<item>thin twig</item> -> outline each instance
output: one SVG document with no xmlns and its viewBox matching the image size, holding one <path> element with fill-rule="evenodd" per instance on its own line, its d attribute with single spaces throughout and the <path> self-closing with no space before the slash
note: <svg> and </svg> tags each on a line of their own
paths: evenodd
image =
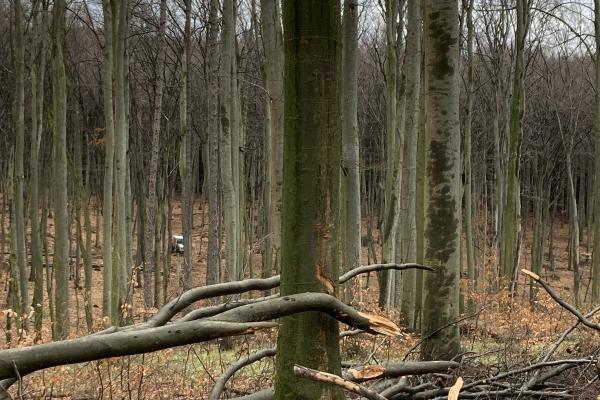
<svg viewBox="0 0 600 400">
<path fill-rule="evenodd" d="M 443 330 L 447 328 L 455 325 L 465 320 L 478 316 L 481 312 L 487 308 L 487 306 L 482 308 L 474 313 L 461 318 L 457 320 L 451 322 L 437 329 L 428 335 L 424 337 L 413 346 L 406 354 L 403 359 L 403 361 L 406 361 L 409 355 L 413 353 L 415 349 L 419 347 L 423 342 L 431 338 L 436 335 Z"/>
<path fill-rule="evenodd" d="M 552 289 L 548 283 L 543 280 L 540 276 L 526 269 L 521 269 L 522 272 L 530 277 L 542 286 L 551 297 L 560 305 L 568 311 L 577 317 L 581 323 L 590 328 L 595 330 L 600 331 L 600 325 L 590 320 L 580 312 L 574 307 L 565 301 Z"/>
</svg>

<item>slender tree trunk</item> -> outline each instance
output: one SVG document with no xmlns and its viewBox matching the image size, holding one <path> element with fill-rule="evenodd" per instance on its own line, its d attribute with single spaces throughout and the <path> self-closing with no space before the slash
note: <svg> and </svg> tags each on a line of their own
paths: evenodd
<svg viewBox="0 0 600 400">
<path fill-rule="evenodd" d="M 594 184 L 595 202 L 593 207 L 594 219 L 594 251 L 592 271 L 592 302 L 595 303 L 600 300 L 600 91 L 596 89 L 595 102 L 595 117 L 594 121 L 595 137 L 595 165 Z M 596 87 L 600 87 L 600 0 L 594 0 L 595 14 L 595 27 L 596 53 Z"/>
<path fill-rule="evenodd" d="M 424 18 L 424 48 L 425 98 L 427 113 L 426 127 L 428 138 L 426 150 L 427 162 L 427 174 L 425 222 L 425 264 L 436 267 L 436 272 L 425 274 L 424 281 L 423 334 L 427 337 L 422 348 L 422 357 L 427 360 L 450 359 L 457 355 L 461 349 L 457 324 L 452 324 L 459 316 L 460 240 L 460 133 L 459 108 L 459 61 L 458 5 L 456 0 L 426 0 Z M 438 334 L 430 336 L 434 331 Z"/>
<path fill-rule="evenodd" d="M 473 212 L 472 207 L 473 195 L 472 190 L 473 186 L 472 167 L 472 152 L 471 148 L 473 100 L 474 80 L 473 51 L 473 37 L 474 33 L 473 18 L 473 12 L 474 0 L 466 0 L 467 6 L 467 71 L 466 94 L 466 113 L 464 121 L 464 176 L 465 174 L 464 191 L 466 244 L 467 260 L 467 274 L 469 281 L 469 289 L 472 293 L 476 288 L 476 266 L 473 233 Z M 471 299 L 468 303 L 469 312 L 473 313 L 475 304 Z"/>
<path fill-rule="evenodd" d="M 233 1 L 233 21 L 232 27 L 233 33 L 233 56 L 231 60 L 231 92 L 232 96 L 231 111 L 231 153 L 234 190 L 234 202 L 236 206 L 234 218 L 237 230 L 235 234 L 236 262 L 235 273 L 235 279 L 240 280 L 244 278 L 243 264 L 246 252 L 246 247 L 244 241 L 245 190 L 244 167 L 244 158 L 242 149 L 244 148 L 244 135 L 239 74 L 238 63 L 239 53 L 236 39 L 235 38 L 235 24 L 237 13 L 237 1 Z"/>
<path fill-rule="evenodd" d="M 517 243 L 517 234 L 520 230 L 517 209 L 519 195 L 519 169 L 520 149 L 522 137 L 522 121 L 524 105 L 524 76 L 525 72 L 524 57 L 524 49 L 528 26 L 528 0 L 517 0 L 517 17 L 516 40 L 515 70 L 513 80 L 513 91 L 510 103 L 510 109 L 508 161 L 506 179 L 506 195 L 504 207 L 503 235 L 502 240 L 502 273 L 505 279 L 510 278 L 516 266 L 515 261 L 517 257 L 516 251 Z"/>
<path fill-rule="evenodd" d="M 397 132 L 396 128 L 397 116 L 396 98 L 397 94 L 397 54 L 395 49 L 396 45 L 396 27 L 399 9 L 398 0 L 386 0 L 386 49 L 387 54 L 385 67 L 386 77 L 386 104 L 385 171 L 385 186 L 383 232 L 382 238 L 383 242 L 383 262 L 393 262 L 395 253 L 395 235 L 397 220 L 398 203 L 397 182 L 399 162 L 398 162 Z M 390 284 L 393 279 L 389 271 L 379 272 L 379 307 L 388 307 L 391 295 Z"/>
<path fill-rule="evenodd" d="M 579 307 L 580 291 L 580 279 L 579 262 L 580 258 L 579 247 L 580 240 L 579 235 L 579 220 L 577 206 L 577 200 L 573 176 L 571 156 L 573 147 L 572 138 L 568 148 L 566 156 L 566 171 L 568 183 L 570 216 L 571 232 L 570 248 L 571 252 L 571 264 L 573 268 L 573 292 L 575 300 L 575 306 Z"/>
<path fill-rule="evenodd" d="M 419 116 L 421 73 L 421 42 L 422 8 L 420 0 L 411 0 L 408 5 L 408 25 L 405 62 L 404 60 L 406 79 L 406 103 L 404 136 L 403 163 L 400 215 L 401 219 L 401 252 L 402 258 L 399 262 L 416 262 L 417 237 L 416 226 L 416 179 L 417 145 L 419 133 Z M 402 272 L 402 288 L 401 317 L 410 329 L 416 329 L 416 320 L 415 316 L 417 283 L 416 278 L 416 270 Z"/>
<path fill-rule="evenodd" d="M 105 153 L 103 193 L 103 304 L 103 316 L 112 316 L 112 291 L 113 269 L 112 257 L 113 215 L 113 195 L 115 139 L 115 129 L 113 107 L 113 66 L 114 60 L 113 37 L 113 16 L 109 0 L 103 0 L 104 34 L 103 87 L 103 96 L 105 127 Z"/>
<path fill-rule="evenodd" d="M 144 287 L 143 291 L 144 299 L 144 305 L 146 308 L 151 307 L 154 299 L 152 281 L 158 260 L 154 259 L 156 221 L 157 217 L 156 213 L 157 207 L 157 187 L 156 183 L 159 158 L 160 131 L 161 123 L 163 90 L 166 40 L 165 42 L 166 10 L 166 0 L 160 0 L 160 7 L 157 58 L 154 94 L 154 106 L 152 124 L 150 159 L 147 169 L 148 174 L 147 198 L 145 207 L 144 258 Z"/>
<path fill-rule="evenodd" d="M 262 276 L 266 277 L 270 276 L 273 270 L 279 271 L 279 265 L 281 242 L 281 222 L 282 200 L 283 170 L 283 127 L 284 123 L 283 114 L 284 109 L 283 86 L 283 55 L 282 30 L 280 20 L 279 2 L 270 0 L 261 0 L 261 18 L 262 34 L 265 57 L 265 78 L 268 95 L 268 103 L 265 113 L 269 121 L 265 125 L 265 146 L 265 156 L 267 163 L 265 174 L 266 178 L 267 202 L 264 207 L 267 214 L 265 232 L 265 259 Z"/>
<path fill-rule="evenodd" d="M 285 167 L 283 213 L 281 291 L 282 295 L 308 291 L 336 293 L 336 280 L 339 273 L 339 204 L 341 146 L 340 111 L 338 82 L 340 2 L 336 0 L 296 0 L 283 2 L 285 58 L 285 112 L 287 117 L 285 121 L 284 159 Z M 275 399 L 344 399 L 343 393 L 338 389 L 311 381 L 300 381 L 293 375 L 292 366 L 296 363 L 320 370 L 340 374 L 338 323 L 330 317 L 313 312 L 282 318 L 278 337 L 278 354 L 276 360 Z"/>
<path fill-rule="evenodd" d="M 210 0 L 209 21 L 207 44 L 209 97 L 208 98 L 208 143 L 209 171 L 208 178 L 209 228 L 208 237 L 208 258 L 207 285 L 218 283 L 220 279 L 219 232 L 219 197 L 218 193 L 219 155 L 218 151 L 219 131 L 218 86 L 218 43 L 217 43 L 219 31 L 218 22 L 218 18 L 219 0 Z"/>
<path fill-rule="evenodd" d="M 192 246 L 193 222 L 193 201 L 194 197 L 193 184 L 193 177 L 194 173 L 193 168 L 193 139 L 191 127 L 191 115 L 189 105 L 191 90 L 190 70 L 191 66 L 191 21 L 192 5 L 191 0 L 185 0 L 185 9 L 184 46 L 184 52 L 182 60 L 182 83 L 180 101 L 180 117 L 181 131 L 183 138 L 182 147 L 182 161 L 180 169 L 182 170 L 182 219 L 184 250 L 182 275 L 179 277 L 180 281 L 180 287 L 183 292 L 192 286 L 191 278 L 192 260 L 193 251 Z"/>
<path fill-rule="evenodd" d="M 54 151 L 54 178 L 55 238 L 53 267 L 56 283 L 56 298 L 55 302 L 56 312 L 56 320 L 54 326 L 54 337 L 59 340 L 68 337 L 69 333 L 69 237 L 67 183 L 66 118 L 66 82 L 63 50 L 64 46 L 65 18 L 66 5 L 64 0 L 55 0 L 53 7 L 53 66 L 52 70 L 53 80 L 53 111 Z"/>
<path fill-rule="evenodd" d="M 30 197 L 29 209 L 31 225 L 31 269 L 34 282 L 34 288 L 32 305 L 35 311 L 34 320 L 37 342 L 41 339 L 43 316 L 43 273 L 42 244 L 40 234 L 39 196 L 39 174 L 38 161 L 43 130 L 44 115 L 44 90 L 47 38 L 46 32 L 47 18 L 47 2 L 38 1 L 35 5 L 35 10 L 33 19 L 34 25 L 34 49 L 32 53 L 31 84 L 31 117 L 30 166 L 30 183 L 29 187 Z"/>
<path fill-rule="evenodd" d="M 15 144 L 14 171 L 15 190 L 14 195 L 14 208 L 16 235 L 16 249 L 19 283 L 21 313 L 28 314 L 30 303 L 29 299 L 26 249 L 24 195 L 25 176 L 24 171 L 24 131 L 25 127 L 24 114 L 24 80 L 25 70 L 23 34 L 23 13 L 21 0 L 14 0 L 14 23 L 15 29 L 14 33 L 15 55 L 15 115 L 14 119 L 16 140 Z M 22 322 L 23 329 L 28 330 L 28 319 L 24 318 Z"/>
<path fill-rule="evenodd" d="M 543 246 L 544 242 L 543 237 L 543 226 L 542 209 L 543 205 L 542 196 L 542 174 L 540 170 L 539 159 L 538 161 L 539 155 L 535 153 L 533 163 L 533 169 L 532 173 L 536 181 L 534 185 L 535 189 L 534 193 L 533 204 L 534 212 L 532 226 L 533 224 L 532 243 L 532 263 L 531 270 L 535 273 L 539 274 L 541 270 L 541 266 L 543 258 Z M 533 305 L 537 297 L 538 288 L 535 282 L 531 283 L 529 300 L 531 305 Z"/>
<path fill-rule="evenodd" d="M 118 326 L 121 322 L 121 317 L 125 303 L 128 286 L 127 272 L 129 268 L 128 261 L 127 238 L 128 234 L 127 223 L 127 210 L 129 206 L 127 200 L 127 152 L 128 134 L 127 130 L 126 75 L 126 45 L 127 23 L 127 2 L 111 2 L 113 18 L 114 58 L 113 62 L 115 125 L 115 188 L 117 194 L 115 204 L 115 240 L 114 247 L 116 263 L 112 278 L 112 323 Z"/>
<path fill-rule="evenodd" d="M 238 213 L 236 201 L 236 191 L 234 181 L 234 168 L 237 168 L 237 164 L 233 165 L 232 150 L 232 135 L 237 131 L 232 116 L 233 111 L 232 70 L 235 42 L 234 31 L 235 25 L 233 0 L 224 0 L 223 7 L 222 40 L 220 76 L 221 91 L 220 102 L 220 109 L 221 131 L 219 152 L 220 156 L 221 186 L 223 202 L 223 208 L 226 243 L 226 266 L 228 274 L 228 280 L 236 280 L 238 276 L 237 263 L 238 250 L 237 245 L 238 221 L 236 217 Z"/>
<path fill-rule="evenodd" d="M 343 272 L 360 266 L 361 260 L 361 225 L 360 192 L 360 158 L 357 113 L 357 51 L 358 31 L 359 3 L 355 0 L 345 0 L 343 14 L 342 74 L 344 78 L 341 85 L 342 109 L 342 166 L 344 171 L 345 205 L 345 242 L 343 248 L 344 259 Z M 352 298 L 352 293 L 348 285 L 345 294 L 345 301 L 349 302 Z"/>
</svg>

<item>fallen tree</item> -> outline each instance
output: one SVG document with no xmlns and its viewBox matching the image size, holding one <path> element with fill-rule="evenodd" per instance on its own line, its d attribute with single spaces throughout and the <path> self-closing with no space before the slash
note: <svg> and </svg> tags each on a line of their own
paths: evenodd
<svg viewBox="0 0 600 400">
<path fill-rule="evenodd" d="M 271 296 L 263 298 L 239 300 L 196 310 L 177 321 L 170 322 L 177 314 L 200 300 L 275 288 L 279 286 L 280 278 L 276 276 L 264 279 L 253 279 L 217 284 L 191 289 L 170 301 L 146 322 L 124 327 L 112 327 L 85 337 L 21 348 L 0 351 L 0 399 L 7 397 L 6 390 L 16 381 L 33 372 L 50 367 L 91 361 L 112 357 L 145 353 L 182 345 L 202 342 L 218 338 L 252 333 L 277 326 L 272 320 L 297 313 L 312 311 L 323 312 L 344 323 L 366 332 L 394 336 L 400 333 L 399 328 L 392 322 L 378 316 L 362 313 L 343 303 L 334 297 L 323 293 L 303 293 L 286 297 Z M 348 272 L 340 280 L 341 284 L 362 273 L 386 269 L 402 270 L 412 268 L 428 270 L 432 268 L 416 264 L 377 264 L 362 266 Z"/>
<path fill-rule="evenodd" d="M 536 274 L 526 270 L 521 270 L 539 284 L 557 303 L 577 317 L 577 322 L 559 336 L 558 340 L 535 362 L 531 362 L 525 365 L 518 365 L 490 376 L 485 376 L 465 383 L 460 375 L 447 375 L 451 371 L 465 372 L 469 367 L 466 362 L 408 362 L 373 365 L 343 370 L 341 376 L 311 369 L 298 365 L 294 366 L 294 373 L 299 377 L 336 385 L 367 399 L 385 400 L 400 399 L 457 399 L 460 390 L 460 398 L 542 398 L 574 398 L 573 388 L 551 380 L 562 374 L 577 369 L 577 376 L 581 378 L 586 372 L 591 376 L 588 385 L 600 379 L 600 361 L 597 355 L 599 349 L 591 356 L 581 358 L 549 360 L 558 347 L 579 324 L 600 332 L 600 325 L 590 319 L 600 308 L 596 307 L 585 315 L 562 299 L 552 287 Z M 218 400 L 226 381 L 240 368 L 251 364 L 256 355 L 252 355 L 238 363 L 235 371 L 228 370 L 219 380 L 218 390 L 213 392 L 212 400 Z M 269 400 L 273 398 L 274 390 L 269 388 L 234 399 L 237 400 Z M 345 337 L 361 331 L 341 332 L 340 337 Z M 366 386 L 371 381 L 377 381 L 374 385 Z M 456 382 L 451 385 L 453 377 Z M 259 352 L 262 357 L 265 353 Z"/>
<path fill-rule="evenodd" d="M 0 351 L 0 399 L 8 399 L 7 388 L 28 374 L 49 367 L 96 360 L 104 358 L 145 353 L 176 346 L 202 342 L 222 337 L 247 334 L 278 326 L 273 320 L 292 314 L 310 311 L 323 312 L 355 329 L 340 333 L 341 338 L 365 332 L 390 336 L 397 336 L 401 332 L 393 322 L 379 316 L 363 313 L 325 293 L 304 293 L 281 297 L 276 295 L 254 299 L 241 299 L 194 310 L 178 320 L 172 321 L 175 316 L 198 300 L 278 287 L 280 277 L 219 284 L 193 289 L 172 300 L 147 322 L 125 327 L 112 328 L 85 337 L 28 347 Z M 341 376 L 333 376 L 324 371 L 311 370 L 299 365 L 294 369 L 299 377 L 329 382 L 371 399 L 432 399 L 449 397 L 458 387 L 451 385 L 452 377 L 458 377 L 468 366 L 463 362 L 450 361 L 392 363 L 380 365 L 366 365 L 344 369 Z M 587 370 L 598 365 L 597 356 L 563 360 L 549 360 L 559 344 L 579 323 L 600 332 L 600 326 L 590 318 L 599 308 L 584 315 L 565 301 L 539 276 L 525 270 L 523 271 L 544 288 L 554 300 L 578 318 L 577 323 L 562 334 L 556 344 L 538 361 L 477 379 L 472 379 L 461 385 L 460 398 L 475 398 L 491 395 L 498 398 L 515 396 L 557 398 L 571 398 L 573 393 L 567 388 L 549 383 L 551 379 L 573 369 Z M 217 381 L 211 395 L 211 400 L 218 400 L 225 389 L 226 383 L 240 369 L 266 357 L 274 356 L 277 349 L 264 349 L 232 364 Z M 415 264 L 380 264 L 360 267 L 340 278 L 340 284 L 361 273 L 382 269 L 399 269 L 412 268 Z M 273 398 L 273 389 L 265 389 L 236 399 L 240 400 L 264 400 Z"/>
</svg>

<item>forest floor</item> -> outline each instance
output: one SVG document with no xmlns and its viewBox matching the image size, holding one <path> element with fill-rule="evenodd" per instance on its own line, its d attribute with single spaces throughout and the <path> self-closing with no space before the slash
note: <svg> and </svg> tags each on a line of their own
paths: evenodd
<svg viewBox="0 0 600 400">
<path fill-rule="evenodd" d="M 21 398 L 108 399 L 207 399 L 214 382 L 231 363 L 257 350 L 275 346 L 276 330 L 233 338 L 232 350 L 224 350 L 217 341 L 180 347 L 147 354 L 53 368 L 28 375 L 20 385 L 15 384 L 11 390 L 15 398 Z M 534 307 L 529 304 L 529 278 L 519 273 L 517 289 L 513 297 L 508 292 L 488 290 L 495 284 L 492 271 L 494 254 L 481 255 L 479 250 L 478 261 L 482 287 L 475 293 L 465 293 L 465 300 L 474 299 L 476 311 L 470 316 L 465 312 L 461 327 L 463 348 L 468 357 L 477 357 L 483 368 L 490 369 L 514 365 L 530 360 L 550 346 L 564 330 L 574 324 L 575 318 L 557 304 L 541 289 Z M 393 338 L 363 334 L 341 340 L 342 359 L 360 363 L 381 363 L 389 360 L 418 359 L 418 350 L 412 350 L 420 338 L 415 334 L 405 331 L 401 336 Z M 573 301 L 572 289 L 573 273 L 567 269 L 568 224 L 554 223 L 554 244 L 555 270 L 551 271 L 546 246 L 543 276 L 567 301 Z M 273 363 L 270 358 L 240 370 L 227 384 L 227 393 L 232 396 L 251 393 L 272 385 Z M 205 211 L 198 202 L 195 208 L 193 246 L 194 257 L 193 280 L 195 285 L 204 285 L 206 272 L 207 232 Z M 397 322 L 397 312 L 381 312 L 377 306 L 377 280 L 373 276 L 368 282 L 365 276 L 354 279 L 354 306 L 361 310 L 383 315 Z M 101 330 L 104 322 L 101 317 L 102 293 L 102 248 L 94 248 L 93 297 L 95 330 Z M 83 292 L 71 286 L 71 337 L 79 337 L 88 334 L 83 309 Z M 572 355 L 579 352 L 583 356 L 594 341 L 598 344 L 598 335 L 579 328 L 561 347 L 559 352 Z M 591 259 L 585 248 L 586 234 L 584 230 L 581 247 L 582 297 L 588 299 Z M 0 335 L 0 348 L 31 346 L 33 339 L 31 334 L 13 331 L 11 343 L 6 343 L 6 335 Z M 168 298 L 177 295 L 177 273 L 182 261 L 181 255 L 171 256 L 171 274 Z M 133 318 L 139 322 L 146 312 L 141 305 L 141 289 L 134 287 Z M 8 277 L 4 268 L 0 268 L 0 310 L 6 308 L 6 293 Z M 259 245 L 254 245 L 251 252 L 251 269 L 246 267 L 246 275 L 260 270 Z M 530 269 L 529 229 L 525 236 L 520 267 Z M 173 234 L 181 233 L 181 210 L 179 204 L 175 204 L 172 216 Z M 44 327 L 43 341 L 51 341 L 50 321 L 46 315 Z M 52 252 L 53 224 L 49 218 L 50 248 Z M 581 309 L 586 312 L 590 307 L 588 300 L 582 302 Z M 367 248 L 363 247 L 363 264 L 367 259 Z M 0 333 L 5 331 L 4 322 L 0 322 Z M 0 261 L 6 265 L 7 254 Z M 96 220 L 92 218 L 94 233 Z"/>
</svg>

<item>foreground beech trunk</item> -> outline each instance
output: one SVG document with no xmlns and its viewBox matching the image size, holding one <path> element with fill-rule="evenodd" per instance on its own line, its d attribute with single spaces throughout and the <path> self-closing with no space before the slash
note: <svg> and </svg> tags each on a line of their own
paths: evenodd
<svg viewBox="0 0 600 400">
<path fill-rule="evenodd" d="M 460 128 L 459 120 L 458 9 L 457 0 L 427 0 L 425 4 L 424 23 L 424 41 L 425 105 L 427 112 L 426 128 L 427 134 L 425 208 L 425 263 L 436 268 L 436 272 L 426 275 L 424 281 L 423 334 L 427 336 L 456 320 L 459 314 L 460 228 Z M 458 326 L 453 324 L 424 341 L 422 349 L 422 357 L 427 360 L 450 359 L 458 354 L 460 347 Z"/>
<path fill-rule="evenodd" d="M 336 63 L 339 50 L 340 2 L 335 0 L 292 0 L 283 2 L 285 58 L 284 88 L 285 104 L 283 213 L 282 229 L 281 296 L 308 291 L 335 294 L 339 268 L 338 261 L 339 192 L 341 139 L 339 124 L 338 67 Z M 327 372 L 340 374 L 340 360 L 338 340 L 338 322 L 327 316 L 317 313 L 305 313 L 282 319 L 279 333 L 275 383 L 275 399 L 343 399 L 341 390 L 315 382 L 300 381 L 294 376 L 292 368 L 295 363 Z"/>
</svg>

